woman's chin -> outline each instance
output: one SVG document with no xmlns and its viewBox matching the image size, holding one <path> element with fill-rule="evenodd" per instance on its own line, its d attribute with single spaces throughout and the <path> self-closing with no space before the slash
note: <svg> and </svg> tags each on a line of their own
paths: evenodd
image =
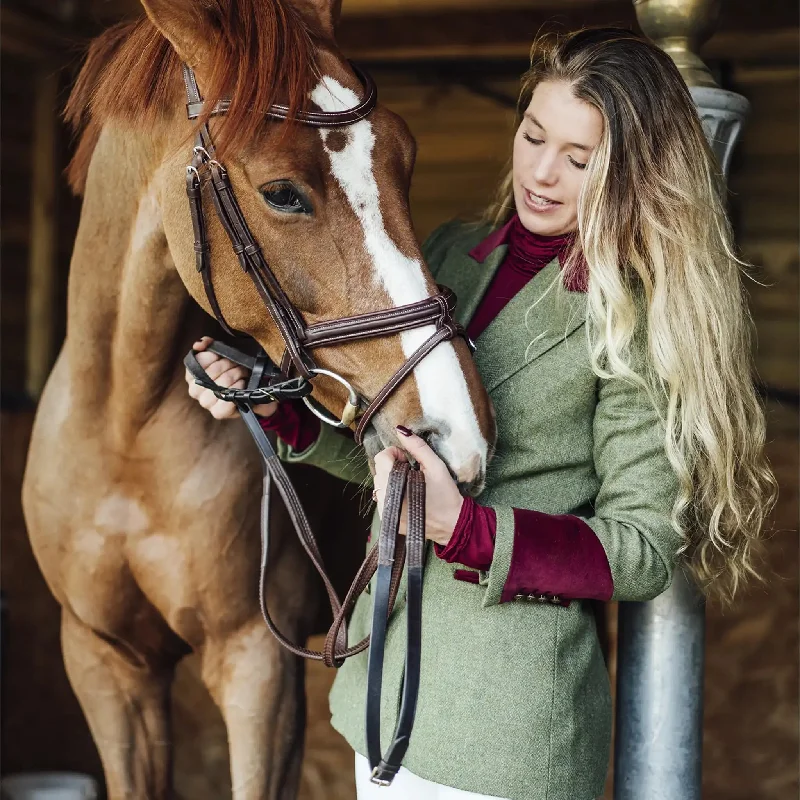
<svg viewBox="0 0 800 800">
<path fill-rule="evenodd" d="M 517 212 L 524 228 L 531 233 L 542 236 L 556 236 L 566 232 L 569 228 L 560 217 L 562 215 L 554 214 L 551 216 L 545 213 L 541 213 L 533 212 L 526 208 L 520 210 L 518 207 Z"/>
</svg>

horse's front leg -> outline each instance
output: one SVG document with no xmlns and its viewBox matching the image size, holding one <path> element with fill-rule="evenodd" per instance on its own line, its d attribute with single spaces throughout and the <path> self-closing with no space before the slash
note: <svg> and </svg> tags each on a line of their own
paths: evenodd
<svg viewBox="0 0 800 800">
<path fill-rule="evenodd" d="M 223 715 L 228 735 L 233 800 L 294 800 L 297 795 L 303 751 L 305 715 L 304 668 L 302 661 L 285 650 L 269 633 L 259 616 L 226 637 L 207 639 L 202 652 L 202 678 Z"/>
<path fill-rule="evenodd" d="M 62 612 L 62 647 L 67 674 L 87 719 L 103 765 L 109 799 L 166 800 L 171 796 L 171 743 L 169 719 L 169 693 L 174 671 L 174 661 L 156 670 L 122 642 L 116 642 L 99 635 L 65 608 Z"/>
</svg>

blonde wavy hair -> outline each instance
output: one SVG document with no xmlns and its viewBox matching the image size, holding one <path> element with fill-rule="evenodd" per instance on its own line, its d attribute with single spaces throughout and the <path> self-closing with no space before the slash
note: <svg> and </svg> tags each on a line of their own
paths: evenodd
<svg viewBox="0 0 800 800">
<path fill-rule="evenodd" d="M 563 271 L 566 278 L 588 264 L 587 328 L 593 369 L 599 377 L 631 380 L 645 387 L 658 408 L 666 401 L 665 448 L 679 481 L 679 495 L 673 508 L 672 523 L 685 539 L 679 554 L 700 588 L 728 603 L 748 577 L 759 577 L 756 557 L 766 518 L 776 499 L 776 482 L 764 455 L 765 423 L 762 405 L 754 384 L 751 344 L 752 323 L 742 285 L 743 263 L 735 253 L 724 203 L 724 182 L 685 83 L 671 59 L 655 45 L 624 29 L 590 28 L 567 34 L 543 34 L 533 43 L 530 68 L 523 77 L 518 106 L 518 125 L 540 81 L 564 81 L 575 97 L 598 108 L 605 122 L 602 138 L 590 160 L 578 204 L 578 232 Z M 497 226 L 508 220 L 515 210 L 510 167 L 485 217 Z M 647 326 L 646 375 L 638 374 L 632 365 L 631 345 L 636 327 Z"/>
</svg>

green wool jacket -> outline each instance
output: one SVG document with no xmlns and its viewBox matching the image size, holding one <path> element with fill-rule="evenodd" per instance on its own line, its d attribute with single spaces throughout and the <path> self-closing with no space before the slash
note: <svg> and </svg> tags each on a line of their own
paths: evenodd
<svg viewBox="0 0 800 800">
<path fill-rule="evenodd" d="M 420 777 L 452 787 L 513 800 L 592 800 L 602 795 L 608 763 L 612 720 L 609 681 L 589 604 L 576 600 L 566 607 L 520 600 L 499 602 L 513 554 L 513 507 L 582 516 L 603 545 L 614 581 L 614 600 L 641 601 L 653 598 L 668 588 L 680 539 L 669 521 L 678 483 L 664 451 L 663 409 L 657 411 L 644 391 L 622 380 L 600 380 L 591 369 L 585 326 L 586 296 L 561 287 L 557 259 L 532 278 L 477 339 L 476 362 L 497 414 L 498 444 L 479 503 L 494 508 L 498 517 L 493 564 L 477 584 L 454 579 L 455 565 L 439 560 L 429 545 L 424 576 L 421 685 L 414 729 L 404 766 Z M 457 319 L 466 326 L 505 254 L 506 245 L 499 246 L 480 264 L 467 254 L 491 229 L 455 222 L 436 230 L 423 247 L 426 260 L 437 281 L 452 288 L 458 296 Z M 330 697 L 333 725 L 359 753 L 365 754 L 365 698 L 367 654 L 349 659 L 338 673 Z M 399 707 L 405 648 L 405 606 L 402 586 L 387 635 L 382 714 L 383 747 L 390 743 Z M 363 481 L 367 474 L 362 459 L 353 459 L 353 442 L 324 424 L 319 439 L 301 454 L 281 446 L 284 460 L 313 464 L 348 480 Z M 349 630 L 351 644 L 370 632 L 371 594 L 364 594 L 356 605 Z M 641 341 L 634 341 L 633 357 L 642 352 Z"/>
</svg>

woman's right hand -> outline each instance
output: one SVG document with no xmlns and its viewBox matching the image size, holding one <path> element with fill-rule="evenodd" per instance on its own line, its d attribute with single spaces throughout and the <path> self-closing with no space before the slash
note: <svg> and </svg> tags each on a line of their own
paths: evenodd
<svg viewBox="0 0 800 800">
<path fill-rule="evenodd" d="M 192 345 L 197 354 L 197 360 L 204 369 L 208 377 L 224 388 L 245 388 L 250 371 L 206 349 L 215 341 L 211 337 L 206 336 Z M 190 372 L 186 369 L 185 376 L 189 389 L 189 395 L 217 419 L 228 419 L 237 416 L 238 412 L 234 403 L 218 399 L 212 391 L 197 384 Z M 261 417 L 271 417 L 278 408 L 277 400 L 269 403 L 253 406 L 253 411 Z"/>
</svg>

